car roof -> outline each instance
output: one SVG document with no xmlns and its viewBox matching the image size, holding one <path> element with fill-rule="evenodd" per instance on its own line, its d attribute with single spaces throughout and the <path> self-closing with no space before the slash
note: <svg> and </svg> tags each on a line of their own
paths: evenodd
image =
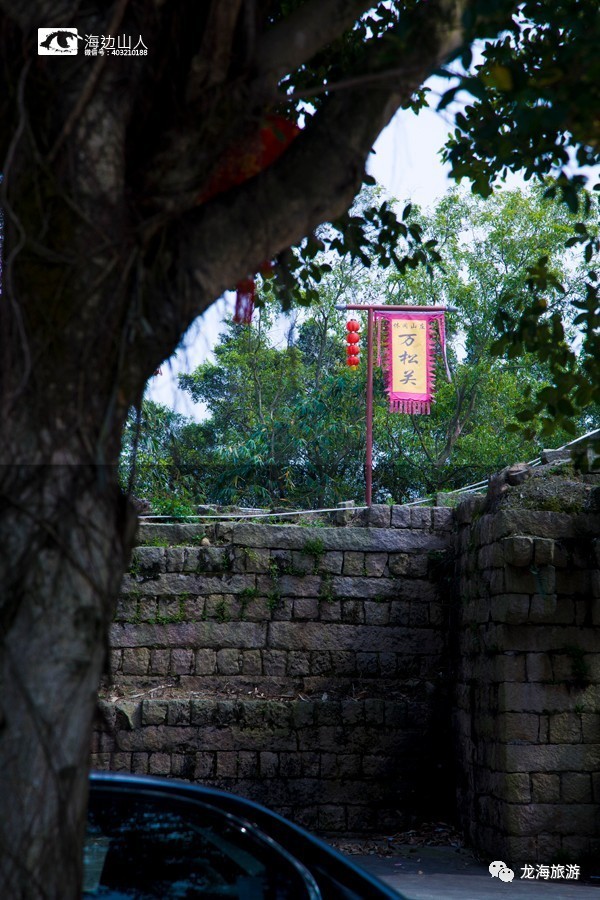
<svg viewBox="0 0 600 900">
<path fill-rule="evenodd" d="M 91 789 L 109 787 L 124 790 L 157 790 L 175 797 L 184 797 L 206 803 L 247 819 L 268 835 L 274 838 L 285 849 L 298 857 L 316 876 L 342 884 L 350 897 L 354 894 L 360 900 L 402 900 L 402 896 L 358 866 L 322 840 L 305 829 L 259 803 L 219 789 L 177 780 L 149 776 L 107 772 L 93 772 L 90 776 Z"/>
</svg>

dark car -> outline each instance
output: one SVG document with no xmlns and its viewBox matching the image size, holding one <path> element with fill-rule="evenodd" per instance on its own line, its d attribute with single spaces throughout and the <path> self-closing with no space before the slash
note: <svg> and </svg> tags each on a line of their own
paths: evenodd
<svg viewBox="0 0 600 900">
<path fill-rule="evenodd" d="M 118 900 L 187 900 L 193 898 L 237 898 L 245 900 L 398 900 L 399 894 L 352 863 L 309 832 L 260 805 L 236 795 L 178 781 L 110 773 L 91 774 L 88 822 L 84 856 L 84 897 Z"/>
</svg>

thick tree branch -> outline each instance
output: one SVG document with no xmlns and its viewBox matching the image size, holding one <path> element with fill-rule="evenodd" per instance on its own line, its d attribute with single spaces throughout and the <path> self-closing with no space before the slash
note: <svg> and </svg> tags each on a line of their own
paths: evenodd
<svg viewBox="0 0 600 900">
<path fill-rule="evenodd" d="M 35 27 L 50 27 L 62 25 L 70 28 L 74 23 L 77 12 L 78 3 L 73 0 L 40 0 L 25 3 L 20 0 L 0 0 L 0 10 L 25 31 L 29 30 Z"/>
<path fill-rule="evenodd" d="M 280 22 L 264 33 L 257 43 L 255 62 L 258 78 L 272 87 L 276 85 L 284 75 L 296 69 L 353 26 L 357 19 L 373 5 L 372 0 L 309 0 Z"/>
<path fill-rule="evenodd" d="M 223 82 L 227 76 L 231 62 L 233 40 L 243 0 L 228 0 L 227 4 L 219 0 L 212 0 L 199 52 L 192 61 L 186 94 L 186 102 L 193 102 L 203 90 Z"/>
<path fill-rule="evenodd" d="M 463 40 L 459 24 L 464 4 L 458 0 L 439 0 L 420 8 L 409 46 L 414 49 L 405 56 L 405 77 L 398 77 L 395 86 L 376 87 L 338 93 L 330 98 L 278 162 L 258 177 L 182 216 L 169 229 L 168 243 L 172 247 L 173 269 L 177 283 L 171 294 L 171 304 L 158 304 L 147 312 L 155 333 L 149 340 L 162 346 L 162 355 L 169 355 L 172 343 L 198 314 L 239 279 L 257 270 L 260 263 L 299 241 L 321 223 L 337 217 L 347 209 L 360 186 L 366 161 L 375 140 L 400 105 L 406 102 L 427 76 Z"/>
</svg>

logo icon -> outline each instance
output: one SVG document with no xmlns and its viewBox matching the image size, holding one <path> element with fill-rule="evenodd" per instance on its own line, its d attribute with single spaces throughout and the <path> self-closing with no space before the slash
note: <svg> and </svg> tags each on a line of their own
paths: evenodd
<svg viewBox="0 0 600 900">
<path fill-rule="evenodd" d="M 78 49 L 78 32 L 76 28 L 38 28 L 38 55 L 48 55 L 52 56 L 71 55 L 77 55 Z"/>
<path fill-rule="evenodd" d="M 494 861 L 489 866 L 489 871 L 492 877 L 497 877 L 504 882 L 512 882 L 514 878 L 514 872 L 502 861 Z"/>
</svg>

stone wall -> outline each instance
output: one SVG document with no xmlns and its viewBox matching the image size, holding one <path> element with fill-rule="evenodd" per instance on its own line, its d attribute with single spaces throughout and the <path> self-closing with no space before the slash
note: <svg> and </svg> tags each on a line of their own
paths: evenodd
<svg viewBox="0 0 600 900">
<path fill-rule="evenodd" d="M 590 499 L 599 489 L 583 481 L 568 483 L 569 500 L 557 500 L 545 478 L 530 478 L 531 486 L 511 488 L 518 502 L 571 508 L 571 513 L 505 507 L 505 484 L 494 499 L 473 498 L 451 509 L 373 507 L 367 514 L 352 514 L 348 527 L 283 525 L 144 526 L 130 573 L 125 579 L 111 638 L 114 681 L 103 694 L 92 762 L 99 767 L 178 776 L 241 792 L 321 831 L 390 833 L 416 820 L 452 815 L 458 785 L 458 813 L 471 843 L 485 855 L 517 862 L 581 861 L 600 852 L 600 548 L 600 518 Z"/>
<path fill-rule="evenodd" d="M 573 514 L 515 508 L 481 516 L 481 504 L 476 499 L 458 509 L 458 602 L 454 605 L 457 659 L 454 729 L 459 761 L 459 812 L 469 840 L 485 855 L 517 862 L 582 861 L 600 857 L 600 662 L 598 628 L 600 624 L 600 516 L 592 512 Z"/>
<path fill-rule="evenodd" d="M 424 814 L 451 796 L 451 761 L 437 750 L 449 742 L 449 688 L 446 647 L 449 592 L 447 557 L 453 541 L 453 510 L 373 507 L 366 516 L 356 515 L 349 527 L 312 527 L 248 524 L 206 526 L 145 526 L 141 536 L 148 544 L 136 549 L 130 574 L 125 578 L 110 641 L 114 683 L 104 694 L 92 761 L 95 766 L 185 777 L 243 793 L 319 830 L 347 832 L 388 831 Z"/>
</svg>

